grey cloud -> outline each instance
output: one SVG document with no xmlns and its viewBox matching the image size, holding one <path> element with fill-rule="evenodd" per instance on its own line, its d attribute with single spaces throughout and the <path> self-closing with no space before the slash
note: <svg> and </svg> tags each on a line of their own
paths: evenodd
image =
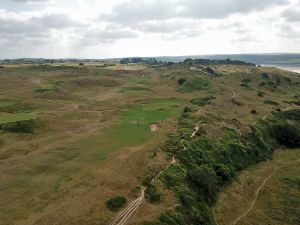
<svg viewBox="0 0 300 225">
<path fill-rule="evenodd" d="M 283 17 L 287 20 L 293 22 L 300 21 L 300 9 L 287 9 L 289 10 L 285 10 L 282 14 Z"/>
<path fill-rule="evenodd" d="M 300 38 L 300 31 L 295 30 L 292 26 L 287 24 L 283 24 L 281 27 L 279 34 L 280 35 L 287 38 L 296 38 L 296 39 Z"/>
<path fill-rule="evenodd" d="M 50 0 L 13 0 L 11 1 L 17 2 L 21 2 L 25 3 L 30 2 L 46 2 Z"/>
<path fill-rule="evenodd" d="M 167 33 L 179 31 L 185 29 L 191 26 L 194 30 L 201 23 L 193 21 L 188 20 L 184 20 L 172 19 L 171 20 L 167 20 L 161 21 L 157 20 L 153 21 L 146 21 L 135 24 L 130 26 L 131 27 L 138 30 L 146 32 L 159 33 Z"/>
<path fill-rule="evenodd" d="M 110 14 L 102 15 L 101 17 L 109 21 L 116 21 L 122 23 L 135 23 L 144 20 L 162 20 L 174 18 L 184 18 L 207 19 L 225 18 L 234 13 L 247 13 L 255 11 L 261 11 L 271 6 L 289 4 L 288 0 L 212 0 L 208 1 L 196 0 L 179 0 L 175 1 L 169 0 L 157 0 L 149 2 L 144 0 L 140 1 L 131 0 L 119 4 L 115 6 Z"/>
<path fill-rule="evenodd" d="M 207 1 L 189 0 L 187 4 L 179 14 L 184 17 L 205 18 L 223 18 L 236 13 L 249 13 L 255 11 L 261 11 L 269 7 L 276 5 L 282 5 L 290 3 L 286 0 L 227 0 L 213 0 Z"/>
<path fill-rule="evenodd" d="M 74 27 L 81 24 L 77 21 L 64 14 L 51 14 L 49 15 L 45 15 L 41 17 L 33 17 L 31 20 L 41 24 L 42 25 L 48 28 L 53 28 L 58 29 L 70 27 Z"/>
<path fill-rule="evenodd" d="M 31 35 L 35 35 L 39 36 L 40 34 L 45 32 L 47 29 L 39 24 L 31 21 L 29 20 L 25 20 L 23 21 L 18 19 L 12 18 L 8 19 L 0 18 L 0 32 L 2 35 L 5 34 L 23 34 L 27 36 Z"/>
<path fill-rule="evenodd" d="M 168 0 L 162 0 L 160 1 L 156 0 L 151 2 L 143 0 L 136 1 L 132 0 L 127 2 L 122 3 L 115 6 L 111 14 L 105 14 L 101 16 L 103 19 L 121 22 L 137 22 L 143 20 L 143 21 L 148 20 L 154 20 L 171 18 L 173 14 L 173 10 Z"/>
<path fill-rule="evenodd" d="M 106 29 L 98 28 L 96 28 L 86 31 L 80 41 L 86 45 L 98 45 L 104 43 L 111 43 L 121 39 L 134 38 L 138 37 L 137 33 L 130 30 L 107 29 Z"/>
</svg>

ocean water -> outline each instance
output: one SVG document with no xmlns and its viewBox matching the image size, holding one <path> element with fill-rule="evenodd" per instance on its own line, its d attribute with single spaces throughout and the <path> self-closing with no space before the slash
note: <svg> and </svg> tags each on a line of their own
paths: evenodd
<svg viewBox="0 0 300 225">
<path fill-rule="evenodd" d="M 264 65 L 262 66 L 273 67 L 277 67 L 277 68 L 293 72 L 298 73 L 300 74 L 300 65 L 296 64 L 298 65 L 282 65 L 274 64 L 272 65 Z"/>
</svg>

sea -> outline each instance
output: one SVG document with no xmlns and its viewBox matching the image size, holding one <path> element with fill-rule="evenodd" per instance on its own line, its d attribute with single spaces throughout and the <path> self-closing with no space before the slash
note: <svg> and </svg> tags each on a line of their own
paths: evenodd
<svg viewBox="0 0 300 225">
<path fill-rule="evenodd" d="M 277 67 L 277 68 L 293 72 L 298 73 L 299 73 L 300 76 L 300 65 L 298 64 L 293 65 L 281 64 L 267 64 L 262 66 L 271 67 Z"/>
</svg>

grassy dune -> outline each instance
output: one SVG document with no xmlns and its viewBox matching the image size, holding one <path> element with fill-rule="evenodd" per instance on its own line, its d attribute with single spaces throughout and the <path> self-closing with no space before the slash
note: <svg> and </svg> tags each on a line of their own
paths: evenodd
<svg viewBox="0 0 300 225">
<path fill-rule="evenodd" d="M 125 66 L 120 64 L 102 67 L 103 63 L 93 62 L 81 67 L 76 63 L 48 65 L 14 65 L 0 71 L 0 124 L 33 119 L 38 118 L 43 125 L 30 134 L 0 131 L 0 224 L 11 225 L 79 224 L 94 225 L 107 225 L 117 214 L 106 207 L 105 203 L 108 199 L 124 195 L 128 203 L 137 198 L 140 192 L 140 187 L 145 177 L 156 173 L 170 163 L 170 154 L 164 152 L 168 134 L 179 130 L 182 125 L 188 126 L 180 130 L 182 137 L 189 139 L 197 122 L 201 127 L 201 131 L 205 131 L 213 143 L 218 143 L 223 136 L 225 130 L 232 129 L 238 135 L 247 136 L 250 125 L 277 110 L 297 108 L 296 102 L 300 92 L 298 75 L 272 68 L 261 68 L 231 65 L 215 65 L 210 67 L 218 76 L 212 77 L 205 68 L 190 69 L 190 65 L 178 64 L 153 67 L 146 65 Z M 141 207 L 128 223 L 137 225 L 158 219 L 161 213 L 177 207 L 179 200 L 167 186 L 158 181 L 156 186 L 161 196 L 161 202 L 155 205 L 143 200 Z M 192 117 L 185 117 L 178 122 L 178 117 L 185 116 L 181 113 L 185 106 L 190 106 Z M 156 132 L 151 132 L 150 127 L 151 123 L 157 123 L 159 128 Z M 276 101 L 278 105 L 263 103 L 267 100 Z M 182 149 L 180 142 L 174 148 Z M 187 82 L 180 85 L 179 79 Z M 256 110 L 256 114 L 251 113 L 252 108 Z M 229 211 L 226 217 L 231 218 Z M 287 181 L 293 183 L 294 178 Z M 274 80 L 279 81 L 275 86 Z"/>
</svg>

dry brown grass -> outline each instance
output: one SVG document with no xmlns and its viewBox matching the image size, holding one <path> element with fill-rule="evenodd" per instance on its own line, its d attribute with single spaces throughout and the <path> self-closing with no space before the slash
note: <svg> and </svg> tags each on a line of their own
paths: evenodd
<svg viewBox="0 0 300 225">
<path fill-rule="evenodd" d="M 242 172 L 238 179 L 234 184 L 229 186 L 220 196 L 218 203 L 215 208 L 215 215 L 218 225 L 227 225 L 232 223 L 237 218 L 249 209 L 254 199 L 255 192 L 265 179 L 273 173 L 274 168 L 278 168 L 275 173 L 266 183 L 260 192 L 252 210 L 236 224 L 240 225 L 257 224 L 270 224 L 275 225 L 283 224 L 296 225 L 300 218 L 299 197 L 300 192 L 288 184 L 285 178 L 299 177 L 300 153 L 299 149 L 294 150 L 277 150 L 274 156 L 274 159 L 260 164 Z"/>
</svg>

